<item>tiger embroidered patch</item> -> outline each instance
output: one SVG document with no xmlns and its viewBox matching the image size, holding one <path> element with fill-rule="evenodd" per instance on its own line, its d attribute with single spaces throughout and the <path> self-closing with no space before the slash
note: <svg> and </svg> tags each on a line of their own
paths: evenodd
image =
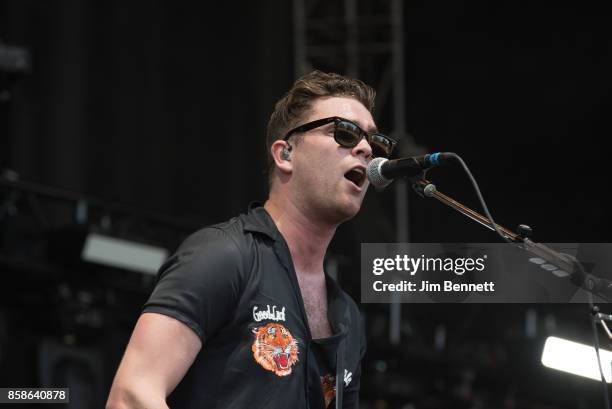
<svg viewBox="0 0 612 409">
<path fill-rule="evenodd" d="M 285 327 L 277 323 L 270 323 L 264 326 L 253 328 L 252 332 L 256 337 L 251 347 L 255 361 L 265 369 L 273 372 L 278 376 L 286 376 L 292 373 L 292 367 L 298 360 L 298 355 L 299 351 L 297 342 Z"/>
<path fill-rule="evenodd" d="M 328 374 L 323 377 L 321 377 L 321 381 L 326 409 L 330 405 L 331 401 L 336 397 L 336 391 L 335 376 L 331 375 L 332 374 Z"/>
</svg>

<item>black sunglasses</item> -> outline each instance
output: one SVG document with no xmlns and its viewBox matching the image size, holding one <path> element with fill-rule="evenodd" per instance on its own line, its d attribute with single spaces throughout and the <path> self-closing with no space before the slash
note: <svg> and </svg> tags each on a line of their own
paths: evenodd
<svg viewBox="0 0 612 409">
<path fill-rule="evenodd" d="M 305 132 L 333 122 L 335 126 L 333 138 L 340 145 L 347 148 L 354 148 L 364 137 L 371 147 L 373 157 L 379 157 L 388 158 L 396 145 L 397 141 L 381 133 L 363 131 L 358 125 L 351 121 L 340 117 L 330 117 L 317 120 L 304 124 L 289 131 L 282 140 L 286 141 L 295 133 Z"/>
</svg>

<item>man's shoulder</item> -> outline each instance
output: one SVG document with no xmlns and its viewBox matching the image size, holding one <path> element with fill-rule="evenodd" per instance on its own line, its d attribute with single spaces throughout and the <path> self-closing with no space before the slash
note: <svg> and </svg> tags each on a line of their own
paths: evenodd
<svg viewBox="0 0 612 409">
<path fill-rule="evenodd" d="M 236 216 L 226 221 L 203 227 L 189 235 L 181 244 L 178 249 L 179 252 L 187 252 L 194 251 L 204 246 L 219 245 L 229 245 L 230 247 L 237 246 L 244 234 L 243 226 L 244 224 L 240 216 Z"/>
<path fill-rule="evenodd" d="M 241 214 L 225 221 L 204 227 L 188 236 L 183 242 L 179 249 L 183 249 L 188 248 L 193 249 L 204 245 L 219 244 L 221 243 L 226 245 L 231 243 L 241 251 L 247 251 L 250 247 L 250 242 L 254 236 L 250 233 L 262 234 L 273 239 L 275 238 L 275 226 L 273 226 L 270 218 L 262 207 L 249 208 L 249 213 Z"/>
<path fill-rule="evenodd" d="M 160 279 L 171 273 L 175 276 L 192 277 L 199 279 L 204 276 L 214 276 L 221 271 L 225 277 L 231 276 L 230 272 L 234 272 L 241 276 L 247 270 L 246 265 L 249 258 L 249 244 L 242 238 L 244 235 L 240 215 L 226 221 L 204 227 L 187 236 L 160 268 L 158 275 Z"/>
</svg>

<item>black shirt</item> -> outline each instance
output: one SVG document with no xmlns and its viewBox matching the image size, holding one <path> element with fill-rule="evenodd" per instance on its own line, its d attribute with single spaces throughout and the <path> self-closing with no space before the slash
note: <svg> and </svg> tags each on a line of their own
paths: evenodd
<svg viewBox="0 0 612 409">
<path fill-rule="evenodd" d="M 171 409 L 190 408 L 323 408 L 337 394 L 337 407 L 357 408 L 360 379 L 360 361 L 365 350 L 365 339 L 358 309 L 355 303 L 330 277 L 326 277 L 328 296 L 328 317 L 333 334 L 329 339 L 312 340 L 296 275 L 287 244 L 264 207 L 251 207 L 248 212 L 225 223 L 205 228 L 190 236 L 160 269 L 157 284 L 143 311 L 165 314 L 181 321 L 195 331 L 203 345 L 193 364 L 168 400 Z"/>
</svg>

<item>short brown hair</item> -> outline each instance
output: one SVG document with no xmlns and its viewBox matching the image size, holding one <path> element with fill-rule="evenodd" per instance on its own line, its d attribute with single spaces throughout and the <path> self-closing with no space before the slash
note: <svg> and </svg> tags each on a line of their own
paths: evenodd
<svg viewBox="0 0 612 409">
<path fill-rule="evenodd" d="M 334 73 L 326 73 L 315 70 L 296 80 L 289 92 L 277 102 L 268 123 L 266 143 L 270 175 L 274 165 L 270 151 L 271 146 L 275 141 L 283 138 L 288 131 L 297 126 L 299 121 L 303 119 L 304 115 L 311 107 L 314 100 L 323 97 L 351 97 L 363 104 L 368 111 L 372 112 L 374 108 L 374 102 L 376 93 L 374 89 L 360 80 L 350 78 Z"/>
</svg>

